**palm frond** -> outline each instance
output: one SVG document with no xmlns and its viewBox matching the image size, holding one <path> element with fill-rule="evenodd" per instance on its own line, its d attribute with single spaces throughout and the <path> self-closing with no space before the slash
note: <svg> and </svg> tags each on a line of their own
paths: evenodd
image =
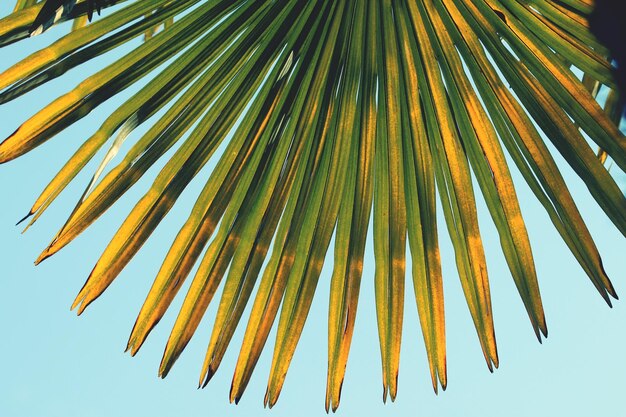
<svg viewBox="0 0 626 417">
<path fill-rule="evenodd" d="M 232 382 L 230 401 L 239 402 L 277 318 L 277 332 L 265 403 L 271 407 L 277 401 L 309 311 L 327 253 L 334 235 L 334 267 L 330 281 L 326 409 L 337 410 L 353 333 L 362 275 L 373 275 L 383 378 L 383 399 L 396 397 L 403 319 L 407 237 L 411 257 L 413 286 L 434 390 L 447 385 L 443 281 L 437 227 L 438 199 L 453 246 L 460 280 L 488 369 L 497 368 L 498 359 L 485 252 L 478 222 L 476 194 L 482 194 L 500 237 L 502 250 L 537 339 L 548 335 L 531 246 L 507 161 L 513 161 L 585 273 L 608 304 L 617 297 L 592 239 L 546 142 L 550 142 L 584 182 L 595 200 L 622 234 L 626 234 L 626 199 L 602 162 L 609 156 L 618 170 L 626 170 L 626 142 L 619 130 L 621 103 L 607 49 L 589 31 L 592 0 L 529 1 L 525 0 L 332 1 L 166 0 L 120 1 L 20 1 L 13 13 L 0 20 L 0 46 L 23 41 L 59 22 L 74 20 L 73 30 L 0 74 L 0 104 L 9 101 L 143 35 L 144 42 L 38 111 L 0 145 L 0 164 L 18 157 L 46 142 L 108 100 L 143 79 L 148 80 L 89 136 L 43 191 L 29 212 L 31 226 L 102 149 L 110 148 L 64 225 L 38 258 L 37 263 L 61 250 L 92 224 L 163 158 L 168 158 L 147 193 L 137 203 L 102 254 L 71 307 L 81 313 L 110 286 L 172 208 L 184 189 L 212 158 L 218 161 L 162 264 L 132 330 L 127 349 L 135 355 L 197 265 L 165 349 L 159 372 L 164 377 L 187 345 L 219 288 L 223 287 L 199 383 L 205 386 L 217 371 L 247 305 L 252 305 Z M 362 270 L 369 224 L 373 224 L 375 271 Z M 133 143 L 115 167 L 106 169 L 125 140 Z M 600 90 L 609 90 L 604 110 L 595 98 Z M 93 11 L 117 5 L 91 22 Z M 140 125 L 150 126 L 140 138 L 133 131 Z"/>
</svg>

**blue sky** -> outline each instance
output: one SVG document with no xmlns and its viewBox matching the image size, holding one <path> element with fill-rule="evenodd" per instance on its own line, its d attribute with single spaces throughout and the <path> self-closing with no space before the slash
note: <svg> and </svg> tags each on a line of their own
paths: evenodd
<svg viewBox="0 0 626 417">
<path fill-rule="evenodd" d="M 270 411 L 261 407 L 272 350 L 266 349 L 244 397 L 238 407 L 227 403 L 230 380 L 242 333 L 240 328 L 217 375 L 203 391 L 195 389 L 216 306 L 212 304 L 195 336 L 167 379 L 159 380 L 155 373 L 181 299 L 177 300 L 135 359 L 122 352 L 134 320 L 168 247 L 190 209 L 209 171 L 203 171 L 136 257 L 103 296 L 78 319 L 68 308 L 114 231 L 152 181 L 147 177 L 74 243 L 36 268 L 34 259 L 64 221 L 99 162 L 94 160 L 33 228 L 24 234 L 13 224 L 25 215 L 38 193 L 85 138 L 95 130 L 121 99 L 116 97 L 33 152 L 16 161 L 0 166 L 0 261 L 0 326 L 4 331 L 0 346 L 4 375 L 0 383 L 0 416 L 212 416 L 320 416 L 324 414 L 328 293 L 332 256 L 328 256 L 310 314 L 278 405 Z M 626 384 L 626 309 L 622 301 L 609 310 L 559 237 L 542 208 L 512 166 L 534 252 L 550 336 L 541 346 L 536 340 L 504 260 L 495 229 L 481 200 L 479 211 L 489 270 L 501 368 L 491 375 L 485 365 L 457 277 L 450 244 L 443 223 L 441 228 L 448 350 L 449 390 L 436 396 L 432 391 L 411 286 L 407 287 L 405 322 L 398 395 L 396 403 L 382 405 L 381 373 L 374 307 L 372 244 L 369 240 L 354 340 L 338 416 L 471 416 L 626 415 L 623 388 Z M 603 257 L 605 267 L 619 294 L 626 297 L 624 266 L 625 242 L 569 168 L 562 169 Z M 0 107 L 0 137 L 4 138 L 41 107 L 113 58 L 107 55 L 83 69 L 72 72 L 29 95 Z M 56 27 L 49 34 L 0 50 L 0 70 L 43 45 L 65 29 Z M 12 5 L 1 3 L 0 15 L 8 14 Z"/>
</svg>

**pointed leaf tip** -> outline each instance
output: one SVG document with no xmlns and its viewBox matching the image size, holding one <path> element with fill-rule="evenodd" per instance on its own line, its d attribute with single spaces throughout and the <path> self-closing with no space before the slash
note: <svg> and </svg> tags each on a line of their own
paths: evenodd
<svg viewBox="0 0 626 417">
<path fill-rule="evenodd" d="M 17 226 L 24 222 L 26 220 L 34 214 L 32 211 L 29 211 L 28 214 L 27 214 L 16 223 L 15 226 Z M 22 233 L 26 231 L 26 229 L 22 232 Z"/>
<path fill-rule="evenodd" d="M 232 404 L 235 400 L 236 398 L 238 402 L 237 395 L 235 395 L 234 388 L 233 384 L 231 382 L 231 386 L 229 392 L 229 402 Z"/>
<path fill-rule="evenodd" d="M 212 378 L 215 374 L 215 370 L 210 366 L 207 370 L 206 374 L 203 377 L 201 374 L 200 383 L 200 384 L 202 388 L 206 387 Z"/>
</svg>

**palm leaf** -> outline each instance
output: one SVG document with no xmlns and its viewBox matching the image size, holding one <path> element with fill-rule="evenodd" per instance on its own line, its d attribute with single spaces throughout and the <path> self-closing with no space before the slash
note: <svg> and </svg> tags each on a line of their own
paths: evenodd
<svg viewBox="0 0 626 417">
<path fill-rule="evenodd" d="M 162 221 L 185 188 L 212 157 L 218 162 L 170 249 L 140 312 L 127 345 L 134 356 L 167 310 L 190 273 L 198 265 L 168 341 L 159 372 L 165 376 L 192 337 L 214 296 L 223 288 L 200 379 L 203 386 L 215 375 L 248 303 L 252 305 L 233 378 L 229 400 L 239 402 L 277 318 L 277 332 L 265 403 L 276 404 L 306 319 L 333 236 L 335 241 L 328 327 L 327 410 L 338 408 L 358 304 L 363 269 L 368 227 L 373 222 L 376 306 L 383 379 L 383 399 L 396 397 L 403 318 L 406 240 L 408 236 L 415 298 L 435 391 L 447 385 L 443 287 L 438 241 L 436 191 L 455 252 L 457 270 L 487 366 L 492 370 L 498 362 L 486 260 L 476 210 L 477 190 L 483 196 L 500 237 L 503 253 L 538 340 L 548 334 L 531 247 L 507 161 L 513 161 L 594 286 L 609 305 L 616 295 L 594 243 L 560 173 L 547 142 L 552 144 L 588 187 L 593 197 L 622 234 L 626 233 L 626 199 L 602 162 L 608 156 L 622 172 L 626 167 L 626 141 L 618 129 L 620 101 L 607 50 L 589 31 L 591 0 L 531 1 L 511 0 L 335 1 L 160 0 L 124 1 L 91 22 L 93 11 L 113 5 L 105 1 L 19 1 L 11 14 L 0 20 L 0 45 L 24 41 L 58 22 L 74 20 L 72 31 L 0 74 L 0 102 L 7 102 L 144 34 L 144 42 L 38 111 L 0 145 L 0 162 L 6 162 L 38 147 L 118 93 L 147 77 L 143 87 L 120 105 L 83 144 L 45 188 L 29 212 L 31 226 L 109 141 L 109 151 L 63 226 L 36 261 L 52 256 L 89 227 L 161 159 L 167 159 L 148 192 L 139 200 L 105 250 L 73 304 L 79 314 L 106 290 Z M 115 167 L 107 168 L 124 140 L 133 143 Z M 594 98 L 601 88 L 609 91 L 604 110 Z M 150 127 L 140 138 L 133 137 L 134 128 L 146 124 Z M 591 145 L 602 149 L 598 159 Z"/>
</svg>

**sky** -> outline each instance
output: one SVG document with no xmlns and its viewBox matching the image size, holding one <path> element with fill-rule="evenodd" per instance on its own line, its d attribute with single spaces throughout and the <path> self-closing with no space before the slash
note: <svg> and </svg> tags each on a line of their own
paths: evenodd
<svg viewBox="0 0 626 417">
<path fill-rule="evenodd" d="M 100 161 L 94 160 L 31 230 L 24 234 L 14 224 L 25 215 L 40 191 L 85 138 L 93 132 L 129 92 L 124 92 L 25 157 L 0 166 L 0 327 L 4 336 L 0 339 L 3 376 L 0 382 L 0 417 L 105 416 L 324 416 L 328 295 L 333 251 L 327 257 L 310 314 L 291 366 L 279 402 L 272 410 L 264 409 L 262 402 L 271 359 L 271 348 L 265 350 L 246 393 L 237 407 L 228 403 L 228 390 L 243 328 L 239 328 L 217 375 L 204 390 L 195 389 L 217 305 L 214 301 L 188 347 L 165 380 L 157 378 L 158 364 L 181 300 L 180 295 L 136 357 L 123 353 L 133 322 L 172 239 L 186 217 L 211 168 L 205 169 L 186 191 L 146 245 L 112 285 L 80 318 L 68 308 L 111 236 L 156 175 L 147 176 L 95 224 L 61 252 L 36 267 L 32 263 L 65 220 Z M 542 345 L 537 342 L 502 255 L 497 235 L 484 204 L 479 198 L 479 217 L 487 257 L 501 368 L 491 375 L 484 362 L 454 266 L 452 249 L 441 217 L 440 231 L 444 281 L 448 354 L 448 390 L 435 396 L 432 389 L 411 286 L 407 286 L 398 398 L 395 403 L 383 404 L 380 361 L 374 304 L 372 241 L 368 240 L 356 327 L 338 415 L 349 416 L 578 416 L 603 415 L 626 416 L 626 400 L 622 392 L 626 382 L 626 308 L 622 300 L 608 308 L 558 235 L 544 210 L 511 166 L 533 249 L 550 335 Z M 581 182 L 559 157 L 560 166 L 602 255 L 604 265 L 619 294 L 626 296 L 626 278 L 623 273 L 625 240 L 603 214 Z M 29 116 L 115 57 L 108 55 L 0 108 L 0 138 L 8 136 Z M 66 30 L 61 26 L 44 35 L 0 50 L 0 70 L 36 50 Z M 0 17 L 9 13 L 12 5 L 0 3 Z M 624 175 L 611 170 L 623 184 Z M 140 129 L 128 140 L 139 137 Z"/>
</svg>

